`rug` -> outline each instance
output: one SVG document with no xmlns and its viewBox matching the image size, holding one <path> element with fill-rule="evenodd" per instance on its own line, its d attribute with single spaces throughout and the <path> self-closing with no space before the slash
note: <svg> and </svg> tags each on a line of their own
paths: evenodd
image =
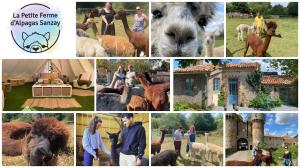
<svg viewBox="0 0 300 168">
<path fill-rule="evenodd" d="M 22 108 L 27 108 L 38 107 L 51 109 L 62 108 L 78 108 L 83 107 L 73 98 L 30 98 L 29 100 L 28 98 L 22 106 Z"/>
<path fill-rule="evenodd" d="M 79 96 L 94 96 L 94 92 L 90 90 L 77 89 L 73 89 L 72 91 L 72 95 Z"/>
</svg>

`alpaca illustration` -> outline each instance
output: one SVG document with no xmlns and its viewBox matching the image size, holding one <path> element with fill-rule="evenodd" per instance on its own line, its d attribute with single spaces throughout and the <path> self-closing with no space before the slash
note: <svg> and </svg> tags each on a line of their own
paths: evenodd
<svg viewBox="0 0 300 168">
<path fill-rule="evenodd" d="M 42 52 L 48 49 L 48 42 L 50 38 L 50 32 L 45 33 L 44 35 L 39 33 L 35 32 L 30 35 L 26 34 L 28 33 L 23 32 L 22 35 L 23 43 L 23 47 L 26 51 L 34 53 L 37 53 Z"/>
</svg>

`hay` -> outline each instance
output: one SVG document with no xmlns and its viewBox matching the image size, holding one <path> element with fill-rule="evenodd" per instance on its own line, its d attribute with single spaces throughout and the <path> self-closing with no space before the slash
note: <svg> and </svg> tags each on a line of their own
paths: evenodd
<svg viewBox="0 0 300 168">
<path fill-rule="evenodd" d="M 38 107 L 51 109 L 62 108 L 78 108 L 83 107 L 73 98 L 30 98 L 29 100 L 28 98 L 22 106 L 22 108 L 27 108 Z"/>
</svg>

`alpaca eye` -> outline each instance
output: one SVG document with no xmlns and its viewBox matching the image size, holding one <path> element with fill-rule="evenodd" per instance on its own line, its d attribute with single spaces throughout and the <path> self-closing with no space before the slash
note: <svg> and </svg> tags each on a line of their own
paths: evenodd
<svg viewBox="0 0 300 168">
<path fill-rule="evenodd" d="M 194 37 L 193 36 L 189 36 L 186 38 L 186 42 L 188 42 L 194 40 Z"/>
<path fill-rule="evenodd" d="M 192 11 L 196 11 L 198 9 L 196 5 L 194 4 L 196 3 L 191 2 L 187 2 L 187 5 Z"/>
<path fill-rule="evenodd" d="M 200 18 L 198 22 L 199 25 L 203 30 L 204 28 L 208 23 L 208 20 L 205 16 L 204 18 Z"/>
<path fill-rule="evenodd" d="M 46 48 L 47 46 L 46 45 L 42 45 L 42 48 Z"/>
<path fill-rule="evenodd" d="M 167 32 L 166 35 L 170 37 L 175 38 L 175 33 L 171 32 Z"/>
<path fill-rule="evenodd" d="M 30 45 L 25 46 L 28 50 L 30 47 Z"/>
<path fill-rule="evenodd" d="M 152 13 L 154 18 L 157 19 L 158 19 L 162 17 L 162 12 L 161 11 L 156 9 L 157 10 L 153 10 Z"/>
</svg>

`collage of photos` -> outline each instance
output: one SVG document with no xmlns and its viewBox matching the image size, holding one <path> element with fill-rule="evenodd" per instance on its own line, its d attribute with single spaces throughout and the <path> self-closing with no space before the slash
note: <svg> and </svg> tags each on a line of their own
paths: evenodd
<svg viewBox="0 0 300 168">
<path fill-rule="evenodd" d="M 146 167 L 187 166 L 229 167 L 236 166 L 298 166 L 298 128 L 299 124 L 298 89 L 299 46 L 298 41 L 298 22 L 299 1 L 270 1 L 266 2 L 238 1 L 171 1 L 167 2 L 148 0 L 140 2 L 73 1 L 38 3 L 23 3 L 7 24 L 12 27 L 9 31 L 13 39 L 4 39 L 2 43 L 7 49 L 7 43 L 17 44 L 17 49 L 11 47 L 11 52 L 1 57 L 2 93 L 1 100 L 2 154 L 0 167 L 9 166 L 65 166 L 72 167 L 95 166 L 103 167 L 114 166 L 142 166 Z M 64 51 L 69 51 L 73 54 L 67 55 Z M 13 6 L 13 0 L 8 5 Z M 20 60 L 16 55 L 22 55 Z"/>
</svg>

